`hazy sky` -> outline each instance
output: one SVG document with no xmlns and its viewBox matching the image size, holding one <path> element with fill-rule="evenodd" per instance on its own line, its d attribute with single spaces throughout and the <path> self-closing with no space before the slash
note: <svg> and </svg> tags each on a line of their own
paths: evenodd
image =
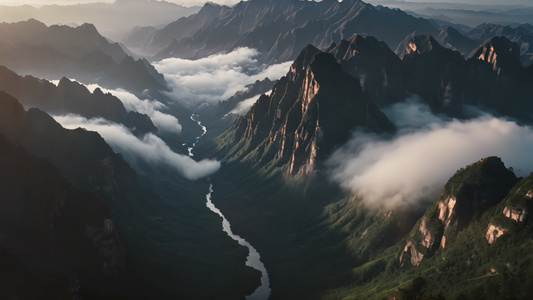
<svg viewBox="0 0 533 300">
<path fill-rule="evenodd" d="M 24 0 L 0 0 L 0 5 L 18 5 L 29 4 L 39 6 L 49 4 L 66 4 L 89 3 L 101 2 L 106 3 L 112 3 L 116 0 Z M 501 0 L 432 0 L 410 0 L 404 2 L 413 2 L 417 3 L 424 2 L 441 2 L 456 3 L 479 4 L 516 4 L 531 5 L 532 0 L 510 0 L 502 3 Z M 201 5 L 208 0 L 165 0 L 168 2 L 172 2 L 188 6 Z M 241 0 L 209 0 L 212 2 L 222 4 L 233 4 L 238 2 Z M 387 2 L 391 0 L 368 0 L 367 2 L 375 4 L 380 4 L 380 2 Z"/>
<path fill-rule="evenodd" d="M 28 0 L 24 1 L 18 0 L 0 0 L 0 5 L 19 5 L 28 4 L 32 5 L 39 6 L 50 4 L 68 4 L 72 5 L 80 3 L 94 3 L 98 2 L 105 3 L 112 3 L 116 0 Z M 167 2 L 172 2 L 180 4 L 184 4 L 188 6 L 199 5 L 208 2 L 205 0 L 167 0 Z M 222 4 L 232 4 L 240 1 L 238 0 L 209 0 L 212 2 Z"/>
</svg>

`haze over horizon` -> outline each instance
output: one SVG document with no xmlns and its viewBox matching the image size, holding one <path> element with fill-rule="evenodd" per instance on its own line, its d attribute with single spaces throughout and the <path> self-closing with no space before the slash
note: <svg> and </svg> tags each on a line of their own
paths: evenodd
<svg viewBox="0 0 533 300">
<path fill-rule="evenodd" d="M 0 0 L 0 5 L 18 6 L 23 5 L 41 6 L 46 5 L 69 5 L 95 3 L 114 3 L 116 0 L 36 0 L 22 1 L 14 0 Z M 364 1 L 374 5 L 387 4 L 392 2 L 405 3 L 415 3 L 419 4 L 428 3 L 441 3 L 478 5 L 503 5 L 502 1 L 492 0 L 485 1 L 483 0 L 449 0 L 445 1 L 433 0 L 413 0 L 405 1 L 383 0 L 370 0 Z M 186 6 L 190 6 L 201 5 L 207 2 L 211 2 L 219 4 L 231 5 L 240 2 L 239 0 L 212 0 L 208 1 L 200 0 L 167 0 L 165 1 Z M 528 0 L 514 0 L 505 2 L 505 5 L 524 5 L 531 6 L 533 3 Z"/>
</svg>

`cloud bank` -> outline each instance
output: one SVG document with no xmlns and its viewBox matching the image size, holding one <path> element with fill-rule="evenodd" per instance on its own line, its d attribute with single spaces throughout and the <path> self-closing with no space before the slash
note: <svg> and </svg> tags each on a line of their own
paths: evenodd
<svg viewBox="0 0 533 300">
<path fill-rule="evenodd" d="M 251 97 L 240 102 L 237 105 L 230 113 L 233 114 L 241 115 L 245 115 L 250 109 L 257 101 L 260 97 L 262 95 L 258 95 Z M 268 96 L 272 93 L 272 90 L 266 93 L 264 94 Z"/>
<path fill-rule="evenodd" d="M 196 107 L 204 103 L 215 104 L 230 97 L 239 91 L 244 90 L 246 85 L 253 83 L 257 80 L 262 80 L 267 77 L 272 80 L 277 80 L 286 74 L 292 62 L 287 62 L 269 66 L 262 65 L 254 58 L 260 54 L 255 49 L 245 48 L 239 48 L 229 53 L 212 55 L 208 57 L 196 60 L 191 60 L 176 58 L 169 58 L 153 63 L 154 67 L 164 76 L 172 90 L 170 97 L 192 108 Z"/>
<path fill-rule="evenodd" d="M 189 157 L 173 152 L 165 142 L 156 136 L 150 133 L 141 138 L 137 138 L 125 127 L 119 124 L 113 123 L 101 118 L 89 119 L 76 115 L 54 116 L 55 120 L 60 123 L 63 127 L 71 129 L 80 128 L 98 132 L 115 151 L 120 153 L 126 157 L 131 163 L 141 159 L 150 163 L 168 166 L 172 167 L 188 179 L 194 180 L 211 175 L 220 169 L 220 162 L 212 160 L 203 160 L 198 162 Z"/>
<path fill-rule="evenodd" d="M 120 99 L 128 111 L 134 111 L 148 115 L 159 130 L 171 133 L 181 133 L 182 127 L 175 116 L 163 112 L 169 108 L 164 104 L 155 100 L 139 99 L 138 97 L 131 93 L 122 89 L 118 89 L 114 90 L 106 89 L 96 84 L 90 84 L 85 86 L 92 92 L 97 88 L 101 89 L 105 93 L 110 93 Z"/>
<path fill-rule="evenodd" d="M 357 132 L 347 144 L 333 154 L 327 162 L 331 169 L 331 178 L 356 195 L 369 207 L 390 209 L 402 205 L 414 204 L 420 201 L 431 201 L 442 189 L 447 180 L 459 169 L 482 158 L 489 156 L 500 156 L 508 168 L 512 166 L 519 176 L 528 175 L 533 169 L 533 157 L 530 152 L 533 147 L 533 131 L 531 127 L 520 126 L 513 122 L 489 116 L 484 116 L 468 121 L 448 120 L 432 115 L 426 106 L 411 103 L 389 108 L 389 116 L 400 127 L 399 134 L 390 138 Z M 426 124 L 420 129 L 414 129 L 422 123 Z"/>
</svg>

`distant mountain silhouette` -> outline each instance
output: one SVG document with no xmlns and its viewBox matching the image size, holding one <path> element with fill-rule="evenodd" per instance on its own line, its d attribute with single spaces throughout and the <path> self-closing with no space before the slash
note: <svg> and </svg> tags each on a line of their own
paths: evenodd
<svg viewBox="0 0 533 300">
<path fill-rule="evenodd" d="M 106 87 L 115 88 L 122 88 L 139 93 L 147 89 L 167 90 L 167 86 L 162 75 L 158 73 L 145 59 L 136 61 L 126 53 L 120 45 L 116 43 L 112 44 L 100 34 L 92 24 L 84 24 L 75 28 L 63 25 L 48 26 L 31 18 L 30 20 L 16 23 L 0 23 L 0 65 L 4 65 L 20 74 L 30 74 L 39 78 L 52 79 L 59 79 L 63 77 L 75 78 L 86 83 L 98 83 Z"/>
<path fill-rule="evenodd" d="M 98 117 L 122 124 L 130 128 L 136 133 L 156 132 L 158 130 L 147 115 L 136 112 L 127 112 L 122 102 L 117 98 L 110 94 L 104 94 L 100 89 L 96 89 L 93 94 L 84 86 L 66 78 L 62 78 L 57 86 L 47 81 L 30 76 L 20 76 L 6 67 L 0 66 L 0 90 L 5 91 L 18 98 L 22 104 L 28 107 L 33 107 L 41 109 L 51 114 L 66 114 L 70 113 L 80 115 L 89 119 Z"/>
<path fill-rule="evenodd" d="M 401 41 L 401 37 L 416 31 L 435 34 L 438 32 L 429 21 L 413 17 L 401 11 L 380 6 L 376 7 L 358 0 L 346 0 L 341 2 L 330 0 L 318 2 L 310 1 L 251 0 L 241 2 L 232 7 L 220 6 L 208 3 L 196 14 L 176 21 L 157 31 L 142 29 L 144 33 L 134 32 L 125 41 L 127 45 L 137 46 L 142 43 L 148 44 L 143 51 L 155 53 L 154 59 L 159 59 L 168 57 L 195 58 L 203 57 L 223 51 L 230 51 L 238 47 L 249 47 L 258 49 L 263 54 L 262 61 L 269 63 L 280 62 L 294 59 L 305 45 L 312 44 L 319 48 L 326 48 L 331 42 L 351 37 L 354 33 L 367 33 L 385 41 L 394 48 Z"/>
<path fill-rule="evenodd" d="M 34 7 L 29 5 L 11 6 L 0 6 L 0 19 L 6 22 L 15 22 L 24 21 L 33 18 L 41 21 L 49 25 L 58 24 L 65 24 L 63 25 L 89 23 L 93 24 L 107 37 L 117 40 L 121 38 L 127 31 L 136 26 L 159 26 L 199 11 L 200 7 L 186 7 L 167 1 L 141 0 L 117 0 L 112 3 L 88 3 L 84 4 L 73 2 L 66 5 L 43 5 L 39 7 Z"/>
</svg>

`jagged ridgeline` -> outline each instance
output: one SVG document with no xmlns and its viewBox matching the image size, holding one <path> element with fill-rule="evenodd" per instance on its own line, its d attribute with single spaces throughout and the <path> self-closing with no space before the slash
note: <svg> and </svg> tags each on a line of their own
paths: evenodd
<svg viewBox="0 0 533 300">
<path fill-rule="evenodd" d="M 467 60 L 459 52 L 442 47 L 430 34 L 414 34 L 404 39 L 401 55 L 397 55 L 384 43 L 371 36 L 355 35 L 321 51 L 312 46 L 305 47 L 292 65 L 288 73 L 275 84 L 271 94 L 261 96 L 247 114 L 241 117 L 224 133 L 216 139 L 219 154 L 228 163 L 215 177 L 221 207 L 227 211 L 227 216 L 257 246 L 269 270 L 274 296 L 283 299 L 302 297 L 333 299 L 382 299 L 390 296 L 405 299 L 493 298 L 508 294 L 521 299 L 531 297 L 529 288 L 519 283 L 531 277 L 529 256 L 518 255 L 531 247 L 531 229 L 526 220 L 529 190 L 525 190 L 515 202 L 507 201 L 519 179 L 497 157 L 488 157 L 457 172 L 444 187 L 444 191 L 427 207 L 407 206 L 385 211 L 371 211 L 364 207 L 358 198 L 328 184 L 323 161 L 348 140 L 354 130 L 394 136 L 395 128 L 378 107 L 404 100 L 414 93 L 435 112 L 466 119 L 465 106 L 472 105 L 530 123 L 531 73 L 521 66 L 516 44 L 504 37 L 493 38 L 479 46 Z M 297 280 L 285 274 L 299 273 Z M 502 98 L 503 93 L 514 99 Z M 509 244 L 500 242 L 508 238 Z"/>
<path fill-rule="evenodd" d="M 270 96 L 261 96 L 247 114 L 241 118 L 225 133 L 218 138 L 219 146 L 227 152 L 226 157 L 231 161 L 249 161 L 252 166 L 264 167 L 268 169 L 284 168 L 288 174 L 292 175 L 312 173 L 315 168 L 316 163 L 328 157 L 336 147 L 347 141 L 351 129 L 359 128 L 375 132 L 392 132 L 394 127 L 383 113 L 364 94 L 358 81 L 343 71 L 332 54 L 324 53 L 310 45 L 303 49 L 285 77 L 281 78 L 275 85 Z"/>
</svg>

